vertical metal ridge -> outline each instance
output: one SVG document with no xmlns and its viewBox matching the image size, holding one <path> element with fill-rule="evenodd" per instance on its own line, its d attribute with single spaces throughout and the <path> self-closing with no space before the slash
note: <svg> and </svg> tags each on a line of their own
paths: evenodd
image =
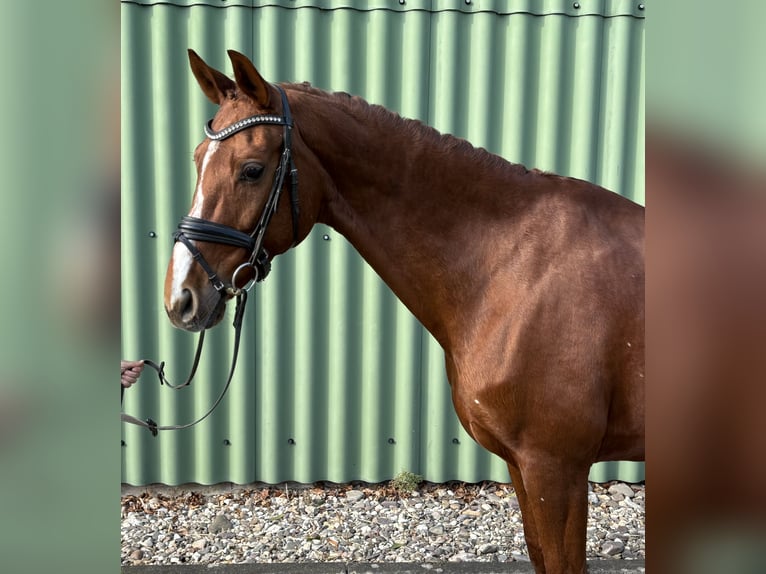
<svg viewBox="0 0 766 574">
<path fill-rule="evenodd" d="M 468 75 L 465 114 L 466 118 L 465 137 L 470 141 L 487 148 L 491 147 L 491 132 L 493 125 L 493 115 L 485 112 L 494 109 L 491 105 L 492 90 L 475 89 L 475 86 L 491 86 L 494 82 L 496 72 L 503 69 L 502 60 L 495 32 L 496 19 L 492 14 L 482 13 L 470 17 L 468 24 L 464 26 L 467 30 L 468 36 L 462 45 L 457 48 L 466 52 L 466 71 Z"/>
<path fill-rule="evenodd" d="M 560 141 L 565 138 L 562 127 L 562 116 L 561 103 L 565 97 L 562 84 L 562 37 L 564 26 L 563 17 L 556 15 L 541 20 L 536 40 L 538 44 L 537 54 L 539 59 L 531 66 L 537 70 L 538 94 L 538 101 L 532 129 L 535 135 L 535 163 L 532 167 L 538 167 L 549 171 L 560 172 L 557 155 L 560 148 Z"/>
<path fill-rule="evenodd" d="M 604 20 L 600 18 L 580 18 L 575 27 L 573 40 L 576 47 L 572 54 L 571 66 L 578 72 L 573 75 L 572 97 L 574 102 L 570 121 L 572 137 L 577 137 L 569 147 L 568 162 L 568 172 L 577 177 L 591 181 L 597 181 L 599 170 L 599 134 L 601 129 L 602 83 L 603 68 L 601 64 L 604 47 L 603 31 Z"/>
<path fill-rule="evenodd" d="M 524 25 L 522 19 L 516 18 L 508 18 L 503 22 L 505 31 L 503 35 L 506 50 L 504 75 L 498 83 L 498 90 L 502 95 L 502 112 L 497 123 L 501 126 L 502 140 L 497 153 L 512 162 L 525 164 L 529 161 L 523 152 L 527 148 L 524 135 L 526 130 L 528 107 L 528 96 L 527 81 L 522 81 L 528 74 L 527 46 L 529 42 L 529 27 Z"/>
</svg>

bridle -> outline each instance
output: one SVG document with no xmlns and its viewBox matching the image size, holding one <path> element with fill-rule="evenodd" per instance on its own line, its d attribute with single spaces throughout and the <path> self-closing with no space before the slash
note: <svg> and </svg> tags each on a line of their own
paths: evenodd
<svg viewBox="0 0 766 574">
<path fill-rule="evenodd" d="M 289 192 L 292 211 L 293 245 L 297 244 L 298 236 L 299 206 L 297 193 L 298 177 L 292 156 L 291 139 L 293 124 L 291 113 L 285 92 L 281 87 L 276 86 L 282 98 L 283 115 L 255 115 L 236 122 L 218 131 L 212 130 L 212 119 L 205 125 L 204 130 L 207 137 L 215 141 L 222 141 L 241 131 L 257 125 L 284 125 L 283 148 L 270 193 L 260 218 L 253 231 L 248 234 L 224 224 L 189 216 L 183 217 L 173 237 L 175 241 L 181 241 L 189 250 L 195 260 L 202 266 L 215 289 L 221 294 L 237 295 L 241 290 L 249 290 L 255 282 L 263 281 L 271 269 L 270 256 L 263 246 L 265 234 L 272 217 L 276 211 L 285 177 L 289 172 L 291 183 Z M 250 252 L 249 259 L 235 270 L 232 276 L 231 285 L 227 286 L 207 262 L 191 240 L 230 245 L 243 248 Z M 236 280 L 238 273 L 250 267 L 255 275 L 244 288 L 236 288 Z"/>
<path fill-rule="evenodd" d="M 266 231 L 276 210 L 285 179 L 288 173 L 290 177 L 289 195 L 292 213 L 293 246 L 298 242 L 299 206 L 297 192 L 298 178 L 292 155 L 292 136 L 293 121 L 286 94 L 280 86 L 275 86 L 281 97 L 283 112 L 282 116 L 272 114 L 256 115 L 238 121 L 218 131 L 212 130 L 212 119 L 204 126 L 205 136 L 214 141 L 224 140 L 243 130 L 260 125 L 284 125 L 282 154 L 274 176 L 274 182 L 261 215 L 254 229 L 248 234 L 227 225 L 191 216 L 184 216 L 173 236 L 175 242 L 181 241 L 190 252 L 193 258 L 204 270 L 222 300 L 230 295 L 236 297 L 236 309 L 233 323 L 235 330 L 235 342 L 231 365 L 226 383 L 218 398 L 206 413 L 189 424 L 160 426 L 150 418 L 145 421 L 121 412 L 121 421 L 148 428 L 155 437 L 159 430 L 178 430 L 188 428 L 207 418 L 222 400 L 230 385 L 236 365 L 243 317 L 248 292 L 255 283 L 265 279 L 271 268 L 270 256 L 263 245 Z M 229 286 L 221 279 L 192 241 L 210 242 L 243 248 L 250 253 L 247 261 L 235 268 Z M 199 363 L 205 332 L 214 314 L 212 312 L 208 323 L 200 333 L 197 348 L 190 373 L 184 383 L 177 385 L 170 384 L 164 373 L 165 362 L 158 364 L 150 360 L 143 360 L 146 365 L 156 370 L 160 382 L 175 390 L 188 386 L 194 377 Z M 253 269 L 253 277 L 242 287 L 237 287 L 237 274 L 248 268 Z"/>
</svg>

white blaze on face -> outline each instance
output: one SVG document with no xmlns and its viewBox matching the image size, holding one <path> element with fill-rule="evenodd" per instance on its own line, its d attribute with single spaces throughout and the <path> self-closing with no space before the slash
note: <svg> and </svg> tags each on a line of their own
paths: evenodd
<svg viewBox="0 0 766 574">
<path fill-rule="evenodd" d="M 172 277 L 171 306 L 182 293 L 182 287 L 190 270 L 195 263 L 189 251 L 184 244 L 180 242 L 176 242 L 173 249 L 172 258 L 173 262 L 172 271 Z M 204 198 L 203 187 L 205 172 L 209 162 L 219 146 L 220 142 L 216 140 L 210 142 L 203 159 L 192 208 L 189 215 L 195 217 L 201 217 Z"/>
</svg>

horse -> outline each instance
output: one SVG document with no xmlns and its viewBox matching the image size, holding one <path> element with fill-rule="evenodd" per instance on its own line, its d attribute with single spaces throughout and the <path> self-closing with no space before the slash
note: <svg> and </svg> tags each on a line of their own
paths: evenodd
<svg viewBox="0 0 766 574">
<path fill-rule="evenodd" d="M 517 165 L 461 140 L 344 93 L 329 93 L 307 84 L 273 84 L 265 81 L 247 56 L 229 49 L 234 79 L 207 65 L 194 51 L 189 50 L 190 68 L 202 91 L 218 108 L 194 154 L 198 178 L 190 212 L 179 223 L 164 285 L 164 307 L 174 327 L 199 332 L 220 322 L 227 302 L 268 275 L 272 259 L 302 242 L 317 221 L 332 227 L 349 241 L 443 348 L 452 401 L 461 424 L 474 440 L 506 462 L 520 507 L 529 556 L 537 574 L 586 573 L 587 482 L 590 466 L 597 461 L 644 459 L 644 207 L 598 185 Z"/>
</svg>

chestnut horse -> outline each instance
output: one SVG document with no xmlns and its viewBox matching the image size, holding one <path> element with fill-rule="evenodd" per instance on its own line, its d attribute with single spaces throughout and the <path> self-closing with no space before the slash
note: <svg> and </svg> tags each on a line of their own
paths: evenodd
<svg viewBox="0 0 766 574">
<path fill-rule="evenodd" d="M 528 551 L 537 573 L 586 573 L 587 479 L 592 462 L 611 460 L 644 460 L 644 209 L 630 200 L 586 181 L 526 169 L 448 135 L 347 94 L 330 94 L 305 84 L 268 84 L 244 55 L 229 50 L 235 80 L 210 67 L 190 49 L 191 69 L 205 95 L 219 107 L 194 155 L 198 177 L 191 213 L 181 221 L 165 282 L 165 306 L 172 324 L 187 331 L 204 330 L 220 321 L 227 300 L 268 273 L 270 259 L 302 241 L 317 221 L 342 233 L 443 347 L 454 406 L 464 428 L 477 442 L 506 461 L 521 508 Z"/>
</svg>

